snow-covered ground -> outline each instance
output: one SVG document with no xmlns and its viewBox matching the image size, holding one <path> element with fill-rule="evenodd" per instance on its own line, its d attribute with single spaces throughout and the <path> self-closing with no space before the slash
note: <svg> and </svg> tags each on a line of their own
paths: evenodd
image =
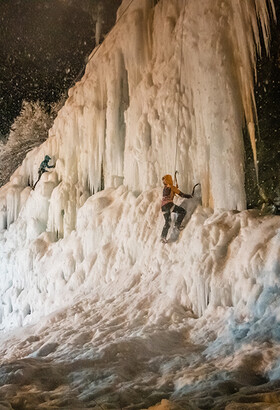
<svg viewBox="0 0 280 410">
<path fill-rule="evenodd" d="M 269 16 L 274 13 L 273 2 L 218 0 L 189 0 L 183 9 L 180 0 L 136 0 L 132 2 L 124 0 L 119 12 L 118 23 L 101 46 L 90 57 L 84 77 L 69 93 L 69 98 L 57 117 L 46 142 L 28 154 L 9 182 L 0 191 L 0 317 L 1 329 L 0 404 L 2 409 L 79 408 L 108 409 L 146 409 L 159 403 L 156 409 L 244 409 L 248 408 L 277 409 L 280 404 L 279 317 L 280 267 L 280 216 L 260 216 L 256 210 L 245 211 L 245 203 L 242 125 L 245 114 L 255 153 L 254 126 L 255 112 L 253 91 L 256 54 L 261 42 L 258 28 L 262 29 L 265 46 L 269 43 Z M 186 225 L 177 241 L 161 244 L 160 237 L 163 221 L 160 208 L 162 175 L 173 172 L 175 165 L 179 172 L 179 186 L 188 193 L 196 182 L 201 184 L 194 198 L 181 203 L 188 209 Z M 34 190 L 30 187 L 36 181 L 38 166 L 46 154 L 50 155 L 55 168 L 44 174 Z"/>
<path fill-rule="evenodd" d="M 23 238 L 21 217 L 6 231 L 1 232 L 1 245 L 2 265 L 17 273 L 12 277 L 1 272 L 3 317 L 5 327 L 35 321 L 31 325 L 3 334 L 1 338 L 1 398 L 16 408 L 88 408 L 135 409 L 148 408 L 166 397 L 184 408 L 213 408 L 221 402 L 221 409 L 227 401 L 275 402 L 275 392 L 272 399 L 267 393 L 263 399 L 261 393 L 273 390 L 273 382 L 279 379 L 280 328 L 279 323 L 280 263 L 280 216 L 259 216 L 256 211 L 213 211 L 200 207 L 198 198 L 183 201 L 190 213 L 197 206 L 177 242 L 161 244 L 160 236 L 163 220 L 160 210 L 160 189 L 149 190 L 137 196 L 123 187 L 102 191 L 89 198 L 78 212 L 76 229 L 68 237 L 52 241 L 45 231 L 34 239 Z M 40 195 L 36 188 L 29 197 Z M 39 182 L 41 188 L 48 182 Z"/>
</svg>

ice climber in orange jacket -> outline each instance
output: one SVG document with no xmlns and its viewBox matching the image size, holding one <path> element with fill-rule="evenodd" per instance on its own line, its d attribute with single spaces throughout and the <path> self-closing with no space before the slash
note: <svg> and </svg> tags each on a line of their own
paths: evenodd
<svg viewBox="0 0 280 410">
<path fill-rule="evenodd" d="M 171 212 L 177 213 L 177 218 L 175 223 L 175 227 L 179 230 L 181 229 L 181 224 L 186 214 L 186 210 L 183 208 L 174 204 L 173 201 L 175 194 L 176 194 L 184 198 L 192 198 L 192 196 L 184 193 L 179 190 L 177 184 L 174 187 L 172 177 L 171 175 L 165 175 L 162 179 L 164 185 L 163 192 L 161 207 L 165 221 L 165 224 L 162 231 L 161 237 L 161 241 L 165 243 L 167 242 L 166 238 L 170 227 L 171 217 Z"/>
</svg>

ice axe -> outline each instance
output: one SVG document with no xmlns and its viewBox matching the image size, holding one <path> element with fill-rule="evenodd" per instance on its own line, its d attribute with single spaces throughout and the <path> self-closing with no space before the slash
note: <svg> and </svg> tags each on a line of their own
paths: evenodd
<svg viewBox="0 0 280 410">
<path fill-rule="evenodd" d="M 174 176 L 175 187 L 176 186 L 178 188 L 177 176 L 178 172 L 176 169 Z"/>
<path fill-rule="evenodd" d="M 177 175 L 179 173 L 176 169 L 174 176 L 174 181 L 177 188 L 178 188 Z M 193 197 L 193 196 L 195 192 L 195 188 L 200 185 L 201 185 L 200 183 L 196 183 L 193 187 L 191 196 Z"/>
<path fill-rule="evenodd" d="M 199 185 L 200 185 L 202 184 L 198 183 L 194 185 L 192 190 L 192 194 L 191 194 L 193 198 L 195 192 L 195 188 Z"/>
</svg>

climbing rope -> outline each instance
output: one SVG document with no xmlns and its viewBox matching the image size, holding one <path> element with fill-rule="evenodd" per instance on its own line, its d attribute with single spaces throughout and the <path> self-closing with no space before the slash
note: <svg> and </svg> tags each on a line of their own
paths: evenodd
<svg viewBox="0 0 280 410">
<path fill-rule="evenodd" d="M 176 170 L 177 166 L 177 155 L 178 149 L 179 131 L 179 127 L 180 105 L 180 100 L 182 89 L 182 71 L 183 49 L 183 45 L 184 23 L 186 10 L 186 6 L 187 0 L 185 0 L 185 2 L 182 20 L 181 29 L 181 45 L 180 54 L 179 75 L 179 93 L 177 107 L 177 114 L 176 135 L 176 145 L 175 152 L 174 175 L 174 179 L 176 186 L 178 186 L 177 177 L 178 171 Z M 195 192 L 195 188 L 198 186 L 202 186 L 200 185 L 202 184 L 198 183 L 193 186 L 192 193 L 191 195 L 193 196 Z"/>
<path fill-rule="evenodd" d="M 179 124 L 180 104 L 181 91 L 182 79 L 182 69 L 183 49 L 183 40 L 184 24 L 186 8 L 186 0 L 185 1 L 185 2 L 182 20 L 181 29 L 181 43 L 180 54 L 179 75 L 179 92 L 177 106 L 177 122 L 176 127 L 177 133 L 176 131 L 175 157 L 174 170 L 176 174 L 177 170 L 176 172 L 177 165 L 177 153 L 178 149 L 179 131 Z"/>
</svg>

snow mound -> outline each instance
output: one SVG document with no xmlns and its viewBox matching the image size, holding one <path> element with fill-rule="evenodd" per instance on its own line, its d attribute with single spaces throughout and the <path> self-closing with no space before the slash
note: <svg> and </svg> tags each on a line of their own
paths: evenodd
<svg viewBox="0 0 280 410">
<path fill-rule="evenodd" d="M 144 409 L 161 402 L 158 408 L 183 409 L 227 402 L 229 394 L 239 403 L 243 400 L 272 400 L 279 375 L 279 353 L 280 233 L 280 218 L 276 216 L 261 217 L 254 211 L 213 211 L 201 207 L 198 197 L 187 201 L 188 212 L 186 228 L 181 232 L 178 242 L 163 244 L 159 240 L 164 220 L 160 210 L 160 189 L 152 189 L 137 195 L 122 186 L 116 189 L 107 189 L 89 197 L 78 212 L 76 229 L 64 239 L 45 231 L 29 237 L 23 227 L 30 222 L 24 213 L 0 235 L 1 269 L 1 312 L 2 328 L 6 329 L 29 323 L 34 323 L 1 336 L 2 382 L 0 391 L 7 404 L 27 403 L 35 408 L 41 405 L 76 409 L 86 407 L 97 408 L 101 405 L 109 408 Z M 252 396 L 252 388 L 257 394 Z"/>
<path fill-rule="evenodd" d="M 73 303 L 73 299 L 85 294 L 98 299 L 112 300 L 123 294 L 133 293 L 132 312 L 139 311 L 138 306 L 147 306 L 146 314 L 148 322 L 155 322 L 163 316 L 175 319 L 189 310 L 199 316 L 216 307 L 232 307 L 243 316 L 263 315 L 268 308 L 266 299 L 272 297 L 277 290 L 279 263 L 279 216 L 259 217 L 255 211 L 213 211 L 201 207 L 197 198 L 182 201 L 188 204 L 187 225 L 176 242 L 163 245 L 159 242 L 163 221 L 160 209 L 160 189 L 149 190 L 137 196 L 121 185 L 118 189 L 107 189 L 88 198 L 77 214 L 76 228 L 65 238 L 59 238 L 59 230 L 55 234 L 46 230 L 46 226 L 36 217 L 36 206 L 39 194 L 35 191 L 29 196 L 17 220 L 7 229 L 0 232 L 2 286 L 1 291 L 1 318 L 2 328 L 14 327 L 39 318 L 67 304 Z M 45 206 L 44 197 L 40 196 L 41 204 L 40 218 Z M 47 193 L 50 182 L 46 181 L 43 191 Z M 29 210 L 31 205 L 35 208 L 32 215 Z"/>
</svg>

